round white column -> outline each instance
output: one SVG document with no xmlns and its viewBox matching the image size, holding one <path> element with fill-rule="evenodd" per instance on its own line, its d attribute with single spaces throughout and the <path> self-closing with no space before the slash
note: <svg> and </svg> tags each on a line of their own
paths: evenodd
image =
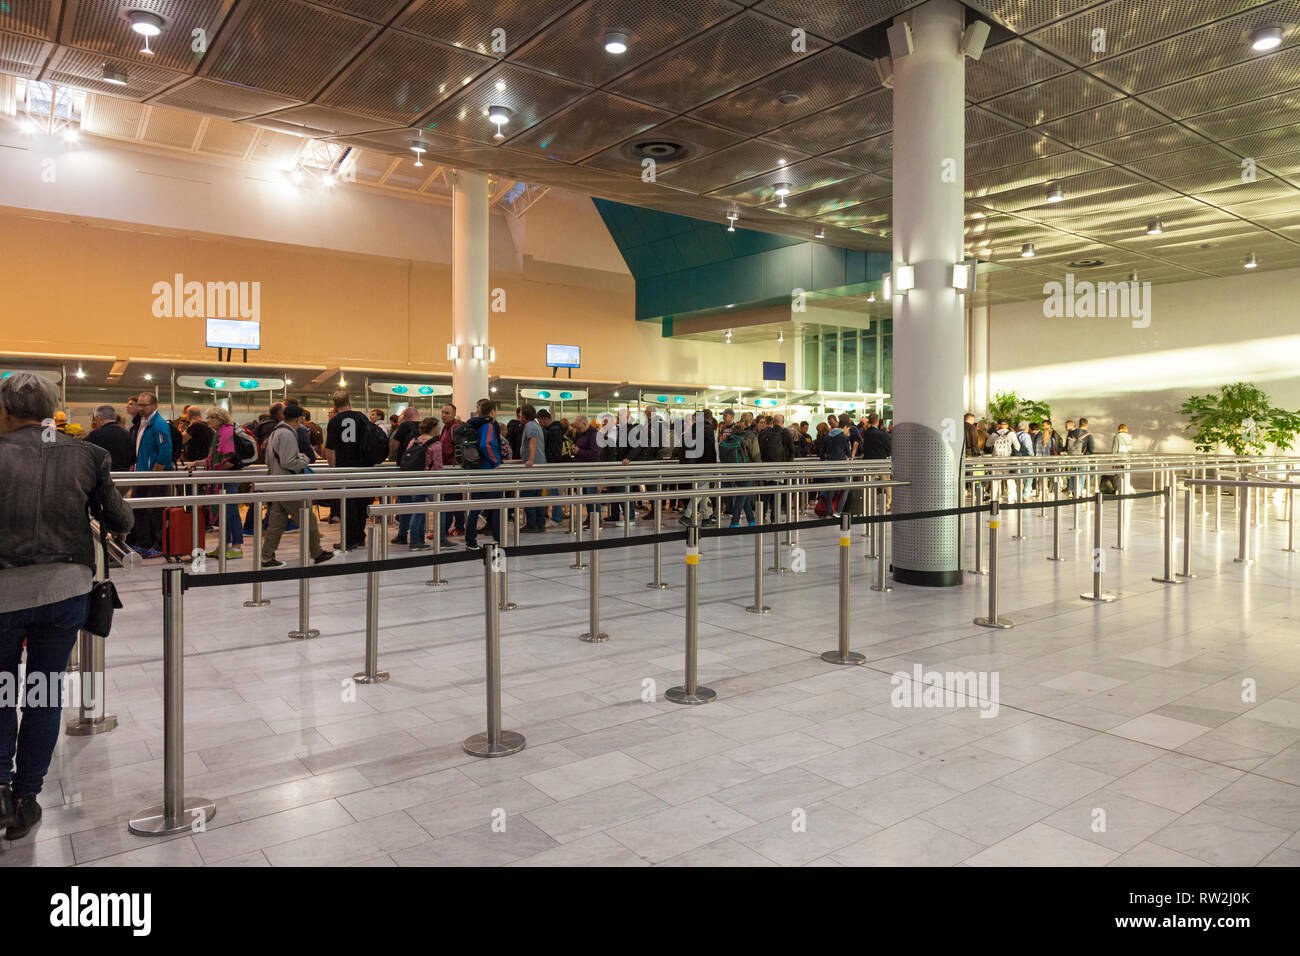
<svg viewBox="0 0 1300 956">
<path fill-rule="evenodd" d="M 946 509 L 959 505 L 965 336 L 962 298 L 951 285 L 953 264 L 962 261 L 964 188 L 964 57 L 957 51 L 964 26 L 964 8 L 954 0 L 929 0 L 902 18 L 911 22 L 913 53 L 894 58 L 893 261 L 913 266 L 915 286 L 906 296 L 893 291 L 894 365 L 893 369 L 894 427 L 892 449 L 894 478 L 912 483 L 894 491 L 894 512 Z M 960 584 L 957 517 L 900 522 L 894 526 L 892 560 L 895 581 L 917 585 L 948 586 Z"/>
<path fill-rule="evenodd" d="M 453 174 L 452 205 L 453 250 L 452 257 L 452 343 L 459 347 L 459 356 L 453 362 L 453 401 L 462 420 L 468 420 L 475 412 L 476 402 L 489 396 L 489 275 L 488 260 L 489 212 L 488 174 L 480 171 L 460 169 Z M 480 360 L 472 357 L 475 345 L 482 345 L 484 357 Z"/>
</svg>

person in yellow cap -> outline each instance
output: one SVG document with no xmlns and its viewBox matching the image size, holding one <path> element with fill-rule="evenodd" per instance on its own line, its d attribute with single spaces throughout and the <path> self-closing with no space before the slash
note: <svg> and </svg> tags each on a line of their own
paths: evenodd
<svg viewBox="0 0 1300 956">
<path fill-rule="evenodd" d="M 67 413 L 62 410 L 57 410 L 54 414 L 53 419 L 57 430 L 72 437 L 79 438 L 84 436 L 84 428 L 76 423 L 69 423 Z"/>
</svg>

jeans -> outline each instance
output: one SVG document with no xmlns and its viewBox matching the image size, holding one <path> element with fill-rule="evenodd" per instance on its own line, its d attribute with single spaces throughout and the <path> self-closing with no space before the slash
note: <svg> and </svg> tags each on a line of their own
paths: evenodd
<svg viewBox="0 0 1300 956">
<path fill-rule="evenodd" d="M 755 516 L 752 496 L 748 495 L 729 497 L 730 504 L 731 526 L 739 526 L 742 510 L 748 524 L 755 524 Z M 728 482 L 724 483 L 724 487 L 743 487 L 747 482 Z"/>
<path fill-rule="evenodd" d="M 630 507 L 630 503 L 620 501 L 610 502 L 610 511 L 609 520 L 616 521 L 621 518 L 623 509 L 625 504 Z M 623 486 L 619 487 L 610 487 L 606 488 L 606 492 L 612 494 L 624 494 L 628 492 L 630 486 Z"/>
<path fill-rule="evenodd" d="M 227 544 L 233 547 L 242 547 L 243 541 L 243 528 L 241 524 L 238 504 L 230 503 L 224 506 L 226 510 L 226 530 Z M 226 494 L 236 494 L 240 483 L 226 483 L 223 487 Z"/>
<path fill-rule="evenodd" d="M 465 541 L 467 546 L 473 546 L 477 542 L 478 524 L 478 519 L 483 509 L 471 509 L 467 515 L 465 530 Z M 495 507 L 487 511 L 489 533 L 498 544 L 503 542 L 500 525 L 500 513 Z M 481 500 L 502 499 L 503 493 L 499 491 L 493 492 L 474 492 L 469 496 L 473 500 Z"/>
<path fill-rule="evenodd" d="M 416 544 L 423 543 L 426 533 L 427 513 L 422 511 L 417 513 L 409 515 L 408 532 L 408 539 L 410 544 Z M 398 501 L 416 502 L 429 501 L 430 497 L 426 495 L 413 495 L 411 496 L 398 496 Z"/>
<path fill-rule="evenodd" d="M 349 549 L 362 548 L 366 546 L 366 530 L 367 510 L 371 500 L 359 497 L 344 498 L 347 524 L 347 540 L 344 546 Z"/>
<path fill-rule="evenodd" d="M 546 519 L 546 507 L 526 507 L 522 509 L 524 514 L 524 522 L 526 527 L 544 527 Z M 526 498 L 538 497 L 542 494 L 539 489 L 526 489 L 520 491 L 520 496 Z"/>
<path fill-rule="evenodd" d="M 0 785 L 11 783 L 15 797 L 39 794 L 59 735 L 64 674 L 71 650 L 88 613 L 88 594 L 18 611 L 0 613 L 0 675 L 8 687 L 17 690 L 19 665 L 25 639 L 27 643 L 27 665 L 24 691 L 32 693 L 32 701 L 24 700 L 21 725 L 18 720 L 17 702 L 8 693 L 0 704 Z"/>
<path fill-rule="evenodd" d="M 556 523 L 561 523 L 564 519 L 563 510 L 560 505 L 551 505 L 551 519 Z M 549 495 L 560 495 L 561 491 L 557 489 L 548 489 L 546 493 Z M 546 510 L 543 508 L 543 512 Z"/>
</svg>

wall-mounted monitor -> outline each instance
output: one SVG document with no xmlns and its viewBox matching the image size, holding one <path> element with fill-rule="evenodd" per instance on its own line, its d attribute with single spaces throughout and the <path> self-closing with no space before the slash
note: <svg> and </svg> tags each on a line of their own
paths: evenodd
<svg viewBox="0 0 1300 956">
<path fill-rule="evenodd" d="M 207 318 L 206 323 L 206 347 L 217 348 L 242 349 L 256 350 L 260 349 L 260 323 L 252 321 Z"/>
<path fill-rule="evenodd" d="M 773 362 L 763 361 L 763 381 L 785 381 L 786 375 L 786 364 L 782 362 Z"/>
<path fill-rule="evenodd" d="M 580 368 L 580 346 L 572 345 L 546 344 L 546 366 L 554 368 Z"/>
</svg>

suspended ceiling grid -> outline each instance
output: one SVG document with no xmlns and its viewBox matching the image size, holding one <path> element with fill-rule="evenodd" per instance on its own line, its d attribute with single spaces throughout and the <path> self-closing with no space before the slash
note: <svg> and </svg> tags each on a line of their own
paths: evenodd
<svg viewBox="0 0 1300 956">
<path fill-rule="evenodd" d="M 409 141 L 420 132 L 431 160 L 695 216 L 720 218 L 734 201 L 746 227 L 808 237 L 825 225 L 827 241 L 852 248 L 886 249 L 890 232 L 891 94 L 882 84 L 869 29 L 916 5 L 908 0 L 660 0 L 320 0 L 34 0 L 0 6 L 0 71 L 288 134 L 341 141 L 410 164 Z M 1121 279 L 1132 270 L 1155 282 L 1240 273 L 1244 254 L 1254 251 L 1262 269 L 1300 266 L 1300 0 L 978 0 L 968 6 L 999 27 L 980 62 L 968 61 L 966 183 L 968 253 L 1011 267 L 990 277 L 978 297 L 992 301 L 1026 298 L 1081 259 L 1105 260 L 1089 277 Z M 669 140 L 687 147 L 685 160 L 660 164 L 656 183 L 641 182 L 641 162 L 624 147 L 648 140 Z M 133 7 L 161 14 L 167 25 L 147 58 L 122 15 Z M 1282 47 L 1264 55 L 1251 50 L 1248 35 L 1265 24 L 1285 28 Z M 501 141 L 481 113 L 491 104 L 514 112 Z M 602 38 L 613 29 L 629 36 L 627 55 L 606 54 Z M 779 209 L 771 186 L 781 180 L 794 184 L 785 209 Z M 104 66 L 127 71 L 125 87 L 103 82 Z M 807 52 L 791 51 L 793 26 L 807 30 Z M 1066 189 L 1066 202 L 1045 203 L 1048 182 Z M 1241 161 L 1256 160 L 1256 181 L 1242 182 Z M 1164 234 L 1146 236 L 1145 223 L 1159 215 Z M 194 29 L 204 30 L 206 53 L 192 50 Z M 495 29 L 504 30 L 505 53 L 491 50 Z M 1019 257 L 1024 242 L 1036 244 L 1036 259 Z M 1097 29 L 1105 30 L 1105 49 L 1094 49 Z"/>
</svg>

